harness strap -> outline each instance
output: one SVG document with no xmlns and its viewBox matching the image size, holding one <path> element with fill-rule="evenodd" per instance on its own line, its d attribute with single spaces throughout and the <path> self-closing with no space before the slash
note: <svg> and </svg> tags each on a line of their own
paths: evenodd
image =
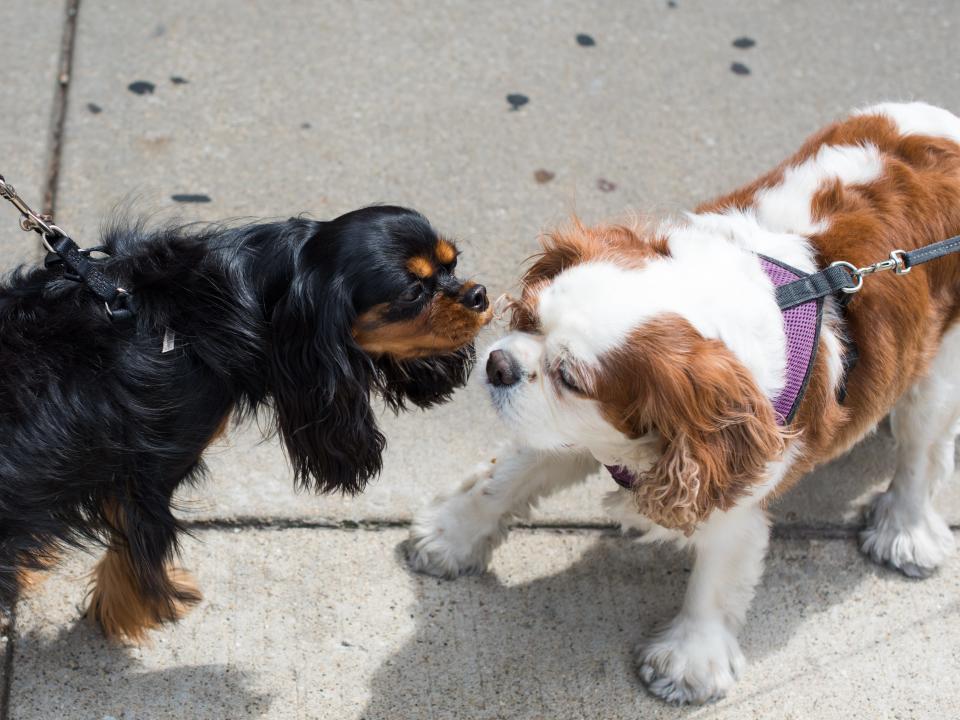
<svg viewBox="0 0 960 720">
<path fill-rule="evenodd" d="M 129 302 L 130 296 L 128 292 L 111 281 L 100 271 L 86 253 L 85 254 L 69 236 L 61 235 L 48 241 L 51 251 L 61 259 L 65 267 L 74 273 L 105 306 L 108 314 L 114 322 L 132 318 L 133 312 Z"/>
<path fill-rule="evenodd" d="M 89 257 L 89 252 L 82 251 L 72 239 L 53 223 L 50 216 L 36 213 L 20 197 L 13 186 L 0 173 L 0 197 L 9 201 L 22 214 L 21 226 L 22 230 L 38 232 L 46 249 L 59 257 L 68 273 L 64 275 L 69 279 L 78 279 L 103 303 L 110 318 L 115 321 L 126 320 L 133 316 L 129 292 L 111 281 L 100 271 Z M 45 266 L 49 267 L 53 264 L 48 256 Z"/>
<path fill-rule="evenodd" d="M 64 235 L 49 241 L 52 251 L 62 259 L 65 265 L 77 275 L 100 300 L 111 305 L 122 295 L 127 293 L 106 278 L 70 237 Z"/>
<path fill-rule="evenodd" d="M 854 288 L 857 284 L 849 271 L 843 266 L 835 265 L 829 267 L 822 271 L 805 276 L 797 280 L 780 286 L 776 288 L 776 300 L 781 310 L 787 310 L 821 298 Z"/>
</svg>

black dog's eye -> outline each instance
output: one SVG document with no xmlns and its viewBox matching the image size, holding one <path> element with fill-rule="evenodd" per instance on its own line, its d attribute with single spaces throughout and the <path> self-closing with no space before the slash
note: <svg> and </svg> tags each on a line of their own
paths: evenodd
<svg viewBox="0 0 960 720">
<path fill-rule="evenodd" d="M 561 383 L 568 389 L 574 392 L 581 393 L 582 391 L 571 374 L 568 366 L 564 363 L 558 366 L 558 376 Z"/>
<path fill-rule="evenodd" d="M 424 285 L 419 282 L 410 286 L 401 293 L 398 297 L 399 301 L 406 303 L 413 303 L 421 297 L 425 289 Z"/>
</svg>

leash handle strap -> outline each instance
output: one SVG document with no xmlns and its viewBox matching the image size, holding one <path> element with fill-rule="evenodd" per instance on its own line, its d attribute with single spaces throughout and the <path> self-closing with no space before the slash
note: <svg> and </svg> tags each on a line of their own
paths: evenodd
<svg viewBox="0 0 960 720">
<path fill-rule="evenodd" d="M 902 256 L 906 267 L 907 271 L 914 266 L 936 259 L 955 252 L 960 251 L 960 235 L 908 252 L 904 252 Z"/>
</svg>

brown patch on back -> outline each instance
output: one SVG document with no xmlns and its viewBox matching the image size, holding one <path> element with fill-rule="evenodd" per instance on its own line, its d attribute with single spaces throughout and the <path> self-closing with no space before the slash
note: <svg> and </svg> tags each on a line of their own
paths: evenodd
<svg viewBox="0 0 960 720">
<path fill-rule="evenodd" d="M 732 208 L 744 210 L 754 203 L 759 192 L 780 184 L 787 169 L 801 164 L 816 155 L 823 146 L 874 144 L 882 153 L 887 151 L 902 139 L 893 121 L 877 114 L 854 117 L 829 125 L 808 138 L 799 150 L 771 170 L 750 183 L 718 198 L 701 204 L 695 209 L 697 213 L 719 212 Z"/>
<path fill-rule="evenodd" d="M 633 490 L 639 511 L 661 525 L 689 533 L 715 509 L 727 510 L 764 476 L 767 462 L 777 457 L 783 450 L 783 437 L 776 423 L 773 408 L 750 374 L 721 341 L 703 338 L 685 319 L 676 315 L 665 315 L 648 322 L 634 332 L 625 344 L 602 359 L 602 368 L 592 383 L 594 395 L 606 420 L 629 438 L 638 438 L 656 429 L 662 441 L 660 460 L 640 476 Z"/>
<path fill-rule="evenodd" d="M 437 259 L 442 265 L 447 265 L 453 262 L 457 256 L 456 248 L 448 241 L 442 238 L 438 238 L 434 251 Z"/>
<path fill-rule="evenodd" d="M 147 632 L 165 623 L 176 621 L 188 612 L 202 598 L 191 575 L 183 569 L 170 566 L 164 569 L 167 588 L 161 593 L 147 593 L 138 578 L 126 543 L 121 534 L 125 532 L 123 515 L 116 503 L 109 503 L 104 509 L 104 513 L 117 534 L 112 544 L 90 574 L 92 584 L 86 615 L 99 624 L 108 638 L 126 639 L 138 644 L 146 640 Z"/>
<path fill-rule="evenodd" d="M 420 256 L 414 256 L 409 259 L 406 264 L 407 269 L 415 276 L 419 278 L 424 279 L 431 277 L 434 272 L 434 266 L 430 259 Z"/>
<path fill-rule="evenodd" d="M 909 250 L 960 234 L 960 146 L 946 139 L 917 134 L 901 135 L 895 123 L 884 115 L 861 115 L 830 125 L 812 136 L 793 156 L 754 182 L 699 207 L 698 212 L 722 211 L 731 208 L 750 209 L 759 191 L 779 183 L 786 169 L 812 157 L 824 146 L 873 144 L 885 162 L 882 176 L 872 182 L 855 186 L 829 181 L 814 195 L 811 208 L 814 219 L 828 223 L 827 231 L 810 237 L 820 268 L 841 259 L 863 266 L 886 258 L 893 249 Z M 803 443 L 803 454 L 776 492 L 784 492 L 810 469 L 843 453 L 890 411 L 900 395 L 923 375 L 943 335 L 960 314 L 960 258 L 952 256 L 915 268 L 908 276 L 898 277 L 888 272 L 867 278 L 863 288 L 842 313 L 843 327 L 856 344 L 860 360 L 847 379 L 847 398 L 841 406 L 828 374 L 826 343 L 822 339 L 809 386 L 792 427 Z"/>
</svg>

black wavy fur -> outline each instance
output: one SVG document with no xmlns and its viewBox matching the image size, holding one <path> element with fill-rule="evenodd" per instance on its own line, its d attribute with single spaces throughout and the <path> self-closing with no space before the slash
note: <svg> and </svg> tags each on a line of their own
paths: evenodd
<svg viewBox="0 0 960 720">
<path fill-rule="evenodd" d="M 235 227 L 196 225 L 148 230 L 141 224 L 117 223 L 102 238 L 110 256 L 102 261 L 103 272 L 133 292 L 134 320 L 114 324 L 90 292 L 55 269 L 19 268 L 0 285 L 0 600 L 10 601 L 16 592 L 18 569 L 41 569 L 54 560 L 62 548 L 91 541 L 124 544 L 143 592 L 162 598 L 173 592 L 162 568 L 176 554 L 179 525 L 171 511 L 171 498 L 180 483 L 196 481 L 203 471 L 201 453 L 232 408 L 242 419 L 265 405 L 271 407 L 298 485 L 317 491 L 357 492 L 380 471 L 385 442 L 370 402 L 375 391 L 397 412 L 408 403 L 423 408 L 445 401 L 466 379 L 474 359 L 472 345 L 445 356 L 409 361 L 370 357 L 352 340 L 352 323 L 363 310 L 394 299 L 411 285 L 403 263 L 413 254 L 431 252 L 438 236 L 421 214 L 400 207 L 378 206 L 352 212 L 328 222 L 300 219 Z M 160 352 L 167 327 L 175 334 L 174 350 Z M 422 310 L 422 302 L 396 312 L 412 316 Z"/>
</svg>

